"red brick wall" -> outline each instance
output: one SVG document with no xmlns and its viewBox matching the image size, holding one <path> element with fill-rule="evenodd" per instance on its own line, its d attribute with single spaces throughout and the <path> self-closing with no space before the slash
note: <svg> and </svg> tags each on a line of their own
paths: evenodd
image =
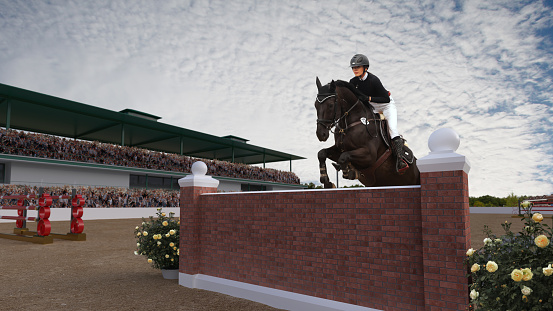
<svg viewBox="0 0 553 311">
<path fill-rule="evenodd" d="M 420 188 L 411 188 L 281 192 L 202 195 L 189 201 L 182 195 L 181 226 L 180 271 L 189 274 L 202 274 L 384 310 L 424 310 L 424 291 Z"/>
</svg>

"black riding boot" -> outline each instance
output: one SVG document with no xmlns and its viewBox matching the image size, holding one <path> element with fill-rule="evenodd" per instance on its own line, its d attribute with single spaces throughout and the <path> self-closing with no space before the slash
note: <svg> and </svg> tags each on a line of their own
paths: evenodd
<svg viewBox="0 0 553 311">
<path fill-rule="evenodd" d="M 392 139 L 392 151 L 394 155 L 396 158 L 396 170 L 400 175 L 404 173 L 409 167 L 407 163 L 401 158 L 401 154 L 403 153 L 403 149 L 404 141 L 400 136 L 397 136 Z"/>
</svg>

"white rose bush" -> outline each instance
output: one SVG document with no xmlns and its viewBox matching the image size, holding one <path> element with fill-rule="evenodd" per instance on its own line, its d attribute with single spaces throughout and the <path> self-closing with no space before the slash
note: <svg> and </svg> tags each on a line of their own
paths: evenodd
<svg viewBox="0 0 553 311">
<path fill-rule="evenodd" d="M 502 226 L 506 233 L 502 236 L 497 238 L 485 225 L 484 231 L 487 237 L 482 248 L 475 250 L 471 248 L 466 253 L 466 263 L 469 277 L 470 305 L 470 310 L 506 310 L 515 311 L 524 310 L 528 311 L 553 310 L 553 247 L 551 243 L 552 231 L 550 227 L 542 223 L 543 215 L 531 212 L 531 204 L 527 204 L 523 219 L 525 226 L 521 232 L 514 234 L 510 229 L 511 224 L 506 221 Z"/>
<path fill-rule="evenodd" d="M 170 212 L 168 218 L 161 208 L 157 208 L 157 219 L 150 215 L 149 220 L 142 218 L 142 225 L 135 227 L 135 234 L 137 241 L 137 248 L 134 255 L 142 255 L 147 258 L 147 262 L 152 264 L 153 268 L 160 269 L 179 269 L 179 237 L 180 221 L 172 216 L 175 214 Z"/>
</svg>

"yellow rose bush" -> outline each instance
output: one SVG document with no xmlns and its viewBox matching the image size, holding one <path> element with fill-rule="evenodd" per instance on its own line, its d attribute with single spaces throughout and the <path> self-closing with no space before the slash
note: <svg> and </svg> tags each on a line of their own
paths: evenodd
<svg viewBox="0 0 553 311">
<path fill-rule="evenodd" d="M 179 269 L 179 252 L 178 248 L 179 244 L 179 235 L 180 223 L 178 219 L 173 217 L 175 213 L 169 213 L 169 216 L 162 212 L 162 208 L 158 208 L 156 213 L 157 217 L 150 216 L 148 221 L 143 219 L 142 224 L 134 229 L 137 240 L 137 249 L 135 252 L 136 255 L 142 255 L 147 258 L 147 262 L 152 264 L 153 268 L 160 269 Z"/>
<path fill-rule="evenodd" d="M 465 261 L 469 277 L 470 309 L 495 311 L 500 310 L 533 310 L 553 310 L 553 246 L 551 242 L 552 229 L 543 222 L 543 215 L 532 214 L 532 206 L 528 205 L 522 220 L 525 224 L 521 232 L 515 233 L 510 231 L 511 224 L 506 221 L 502 226 L 506 233 L 499 237 L 494 235 L 485 225 L 484 232 L 488 237 L 484 240 L 484 246 L 479 249 L 468 249 Z"/>
</svg>

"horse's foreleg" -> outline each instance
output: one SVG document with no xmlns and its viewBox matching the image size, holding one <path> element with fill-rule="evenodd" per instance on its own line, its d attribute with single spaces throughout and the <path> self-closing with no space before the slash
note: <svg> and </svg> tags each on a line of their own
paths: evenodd
<svg viewBox="0 0 553 311">
<path fill-rule="evenodd" d="M 330 180 L 328 176 L 326 164 L 326 159 L 328 158 L 334 161 L 337 161 L 339 157 L 339 150 L 335 147 L 329 147 L 331 148 L 322 149 L 318 152 L 318 156 L 320 172 L 320 181 L 324 186 L 324 188 L 334 188 L 336 187 Z"/>
</svg>

